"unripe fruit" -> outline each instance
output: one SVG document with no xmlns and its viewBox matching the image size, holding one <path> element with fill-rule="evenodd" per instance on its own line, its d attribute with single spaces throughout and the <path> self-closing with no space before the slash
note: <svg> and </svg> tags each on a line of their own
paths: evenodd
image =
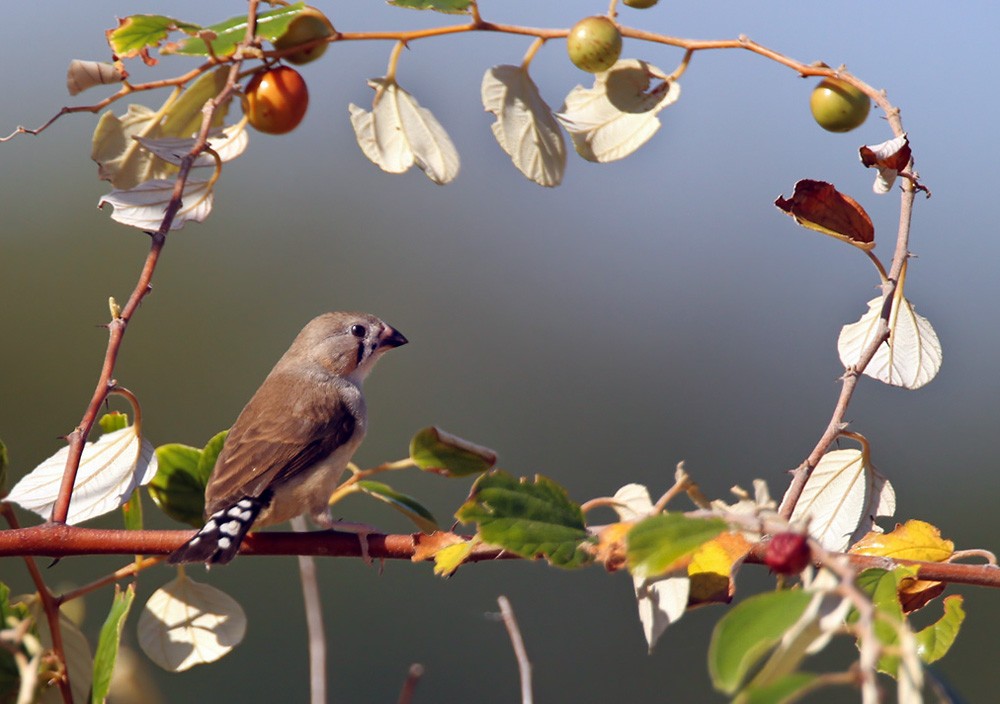
<svg viewBox="0 0 1000 704">
<path fill-rule="evenodd" d="M 581 20 L 571 29 L 567 39 L 567 48 L 570 60 L 580 69 L 592 73 L 599 73 L 607 70 L 615 64 L 621 54 L 622 44 L 622 37 L 617 27 L 612 20 L 605 16 L 591 16 Z"/>
<path fill-rule="evenodd" d="M 243 107 L 251 126 L 262 132 L 272 134 L 284 134 L 296 128 L 305 115 L 308 105 L 308 92 L 305 82 L 297 71 L 288 67 L 281 66 L 255 74 L 244 91 Z"/>
<path fill-rule="evenodd" d="M 640 9 L 644 9 L 652 7 L 657 4 L 658 0 L 623 0 L 625 5 L 634 8 Z"/>
<path fill-rule="evenodd" d="M 766 548 L 764 560 L 768 567 L 776 573 L 786 575 L 797 574 L 803 571 L 811 561 L 811 553 L 806 536 L 799 533 L 786 532 L 777 534 L 772 537 Z"/>
<path fill-rule="evenodd" d="M 831 132 L 845 132 L 855 129 L 865 121 L 870 110 L 870 98 L 858 88 L 841 80 L 833 78 L 826 78 L 817 85 L 810 96 L 810 107 L 814 118 L 821 127 Z"/>
<path fill-rule="evenodd" d="M 293 19 L 284 33 L 273 42 L 275 49 L 281 50 L 295 47 L 315 40 L 333 35 L 335 31 L 329 19 L 318 9 L 307 6 Z M 308 63 L 317 59 L 325 53 L 329 44 L 323 43 L 310 48 L 281 57 L 292 64 L 300 65 Z"/>
</svg>

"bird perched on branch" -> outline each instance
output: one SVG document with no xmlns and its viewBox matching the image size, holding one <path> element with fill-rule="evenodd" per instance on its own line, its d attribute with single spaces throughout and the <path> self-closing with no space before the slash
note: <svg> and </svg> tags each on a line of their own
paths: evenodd
<svg viewBox="0 0 1000 704">
<path fill-rule="evenodd" d="M 167 558 L 170 563 L 199 562 L 226 563 L 233 559 L 251 525 L 263 526 L 285 521 L 309 513 L 320 525 L 331 526 L 327 502 L 366 431 L 366 408 L 361 383 L 384 352 L 407 343 L 407 338 L 373 315 L 334 311 L 313 319 L 302 330 L 239 415 L 225 441 L 206 488 L 206 522 L 202 530 Z"/>
</svg>

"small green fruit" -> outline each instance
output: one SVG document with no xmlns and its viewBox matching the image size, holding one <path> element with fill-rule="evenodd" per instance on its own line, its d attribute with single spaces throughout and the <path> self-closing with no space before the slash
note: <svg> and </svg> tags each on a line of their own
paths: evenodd
<svg viewBox="0 0 1000 704">
<path fill-rule="evenodd" d="M 615 64 L 621 54 L 622 44 L 622 37 L 615 23 L 606 16 L 591 16 L 581 20 L 571 29 L 567 39 L 567 48 L 570 60 L 579 68 L 590 73 L 599 73 L 607 70 Z"/>
<path fill-rule="evenodd" d="M 642 9 L 646 9 L 652 7 L 657 4 L 658 0 L 623 0 L 625 5 L 633 8 Z"/>
<path fill-rule="evenodd" d="M 272 43 L 277 50 L 289 49 L 315 40 L 333 35 L 335 31 L 329 19 L 318 9 L 307 6 L 292 20 L 284 33 Z M 293 64 L 300 65 L 308 63 L 321 57 L 327 49 L 328 43 L 324 43 L 287 55 L 282 59 Z"/>
<path fill-rule="evenodd" d="M 846 132 L 854 129 L 863 124 L 869 113 L 871 104 L 869 97 L 856 87 L 841 80 L 833 78 L 826 78 L 817 85 L 810 96 L 810 107 L 814 118 L 821 127 L 832 132 Z"/>
</svg>

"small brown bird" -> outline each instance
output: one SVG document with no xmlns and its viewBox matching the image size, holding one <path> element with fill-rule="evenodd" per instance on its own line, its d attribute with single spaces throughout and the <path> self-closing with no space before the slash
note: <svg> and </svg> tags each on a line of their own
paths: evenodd
<svg viewBox="0 0 1000 704">
<path fill-rule="evenodd" d="M 206 522 L 201 531 L 167 558 L 170 563 L 196 562 L 227 563 L 236 555 L 249 528 L 278 523 L 308 513 L 321 525 L 330 525 L 327 502 L 366 431 L 366 409 L 361 384 L 383 352 L 407 343 L 407 338 L 373 315 L 334 311 L 313 319 L 302 330 L 240 414 L 227 437 L 206 488 Z"/>
</svg>

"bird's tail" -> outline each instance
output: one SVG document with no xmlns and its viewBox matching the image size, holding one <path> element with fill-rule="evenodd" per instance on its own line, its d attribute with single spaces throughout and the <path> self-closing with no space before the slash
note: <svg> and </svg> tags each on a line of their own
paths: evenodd
<svg viewBox="0 0 1000 704">
<path fill-rule="evenodd" d="M 225 564 L 232 560 L 238 552 L 244 537 L 260 513 L 270 502 L 270 493 L 266 492 L 261 497 L 244 497 L 228 508 L 213 513 L 195 536 L 168 556 L 167 562 L 174 564 L 193 562 L 201 562 Z"/>
</svg>

